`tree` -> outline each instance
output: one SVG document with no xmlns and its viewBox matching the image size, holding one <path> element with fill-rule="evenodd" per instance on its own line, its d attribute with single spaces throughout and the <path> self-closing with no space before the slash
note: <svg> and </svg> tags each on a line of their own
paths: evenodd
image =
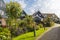
<svg viewBox="0 0 60 40">
<path fill-rule="evenodd" d="M 21 5 L 19 3 L 15 2 L 10 1 L 12 2 L 6 4 L 6 14 L 8 18 L 7 19 L 7 23 L 12 34 L 13 35 L 15 35 L 15 33 L 18 27 L 18 23 L 17 19 L 19 18 L 22 11 Z M 13 31 L 12 32 L 12 30 L 13 30 Z"/>
<path fill-rule="evenodd" d="M 19 17 L 22 11 L 21 5 L 19 3 L 15 2 L 9 2 L 11 3 L 7 3 L 6 6 L 6 12 L 7 16 L 11 18 L 15 18 Z"/>
<path fill-rule="evenodd" d="M 26 19 L 25 19 L 27 22 L 27 28 L 31 28 L 30 31 L 32 29 L 34 33 L 34 37 L 36 37 L 36 27 L 37 29 L 36 24 L 33 19 L 32 16 L 26 16 Z"/>
<path fill-rule="evenodd" d="M 34 35 L 35 38 L 36 34 L 36 28 L 37 28 L 36 24 L 33 19 L 32 16 L 27 16 L 29 15 L 25 16 L 26 17 L 22 20 L 21 21 L 19 26 L 21 27 L 19 28 L 22 28 L 24 33 L 33 31 Z"/>
<path fill-rule="evenodd" d="M 8 17 L 9 27 L 11 25 L 11 21 L 14 20 L 15 20 L 15 23 L 16 23 L 17 20 L 16 20 L 19 16 L 20 18 L 20 15 L 22 11 L 21 5 L 19 3 L 15 2 L 9 2 L 11 3 L 7 3 L 6 6 L 6 14 Z M 17 24 L 15 24 L 15 25 L 16 25 Z"/>
<path fill-rule="evenodd" d="M 52 25 L 52 21 L 50 17 L 48 17 L 44 19 L 43 24 L 45 27 L 51 27 Z"/>
<path fill-rule="evenodd" d="M 10 31 L 8 28 L 4 28 L 0 27 L 0 40 L 11 40 L 11 36 Z"/>
</svg>

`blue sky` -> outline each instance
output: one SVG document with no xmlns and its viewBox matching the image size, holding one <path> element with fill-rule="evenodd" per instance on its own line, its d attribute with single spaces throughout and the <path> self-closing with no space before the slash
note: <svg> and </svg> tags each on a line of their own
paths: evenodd
<svg viewBox="0 0 60 40">
<path fill-rule="evenodd" d="M 54 13 L 60 17 L 60 0 L 14 0 L 12 1 L 16 1 L 21 4 L 22 8 L 27 12 L 25 13 L 32 14 L 38 10 L 39 10 L 43 13 Z M 5 2 L 9 2 L 11 0 L 5 0 Z"/>
</svg>

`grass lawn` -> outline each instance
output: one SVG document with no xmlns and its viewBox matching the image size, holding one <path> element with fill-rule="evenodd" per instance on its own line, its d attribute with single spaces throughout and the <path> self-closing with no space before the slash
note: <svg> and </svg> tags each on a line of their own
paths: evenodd
<svg viewBox="0 0 60 40">
<path fill-rule="evenodd" d="M 36 38 L 37 37 L 44 33 L 48 28 L 47 27 L 45 31 L 44 28 L 40 28 L 40 30 L 37 30 L 36 33 L 36 37 L 34 37 L 34 33 L 32 32 L 28 32 L 30 33 L 23 34 L 12 39 L 15 40 L 35 40 Z"/>
</svg>

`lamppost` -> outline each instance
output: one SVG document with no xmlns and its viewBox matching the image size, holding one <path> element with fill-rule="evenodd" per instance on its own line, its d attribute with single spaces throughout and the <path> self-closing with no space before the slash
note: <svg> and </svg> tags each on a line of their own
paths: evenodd
<svg viewBox="0 0 60 40">
<path fill-rule="evenodd" d="M 33 25 L 34 36 L 35 38 L 36 36 L 36 30 L 34 26 Z"/>
<path fill-rule="evenodd" d="M 36 37 L 36 32 L 35 23 L 34 21 L 33 27 L 34 37 Z"/>
</svg>

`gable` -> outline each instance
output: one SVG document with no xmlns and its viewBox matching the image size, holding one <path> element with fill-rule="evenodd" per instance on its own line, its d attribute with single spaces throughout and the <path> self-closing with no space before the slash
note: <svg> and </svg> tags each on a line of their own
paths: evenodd
<svg viewBox="0 0 60 40">
<path fill-rule="evenodd" d="M 23 10 L 21 14 L 21 16 L 23 16 L 27 15 L 25 11 Z"/>
<path fill-rule="evenodd" d="M 41 12 L 38 11 L 34 13 L 33 16 L 33 17 L 37 17 L 44 18 L 44 17 Z"/>
<path fill-rule="evenodd" d="M 20 16 L 20 19 L 24 19 L 26 15 L 27 15 L 25 11 L 23 10 Z"/>
</svg>

